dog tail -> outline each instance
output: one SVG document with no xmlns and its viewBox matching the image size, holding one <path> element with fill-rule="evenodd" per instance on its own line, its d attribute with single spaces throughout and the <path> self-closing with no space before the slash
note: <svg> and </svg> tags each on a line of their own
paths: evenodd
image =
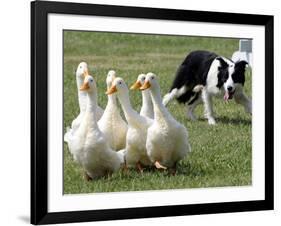
<svg viewBox="0 0 281 226">
<path fill-rule="evenodd" d="M 190 83 L 189 78 L 189 68 L 183 62 L 178 69 L 174 80 L 169 92 L 163 97 L 163 103 L 165 106 L 171 101 L 176 98 L 180 102 L 182 102 L 180 96 L 184 95 L 188 91 L 188 87 L 189 86 L 185 85 Z"/>
<path fill-rule="evenodd" d="M 193 102 L 193 99 L 196 99 L 198 98 L 200 92 L 203 90 L 204 86 L 205 85 L 199 84 L 195 85 L 191 85 L 190 87 L 188 87 L 185 85 L 179 89 L 175 88 L 173 89 L 163 97 L 163 103 L 165 107 L 171 100 L 172 100 L 176 98 L 179 103 L 184 103 L 188 102 L 190 105 L 190 102 Z M 193 97 L 195 98 L 192 99 L 192 96 Z"/>
<path fill-rule="evenodd" d="M 180 103 L 186 104 L 184 103 L 192 104 L 199 96 L 204 87 L 204 85 L 202 84 L 196 84 L 192 83 L 194 84 L 184 85 L 179 89 L 177 88 L 172 88 L 172 90 L 163 97 L 163 103 L 165 106 L 171 101 L 174 99 L 175 99 Z"/>
</svg>

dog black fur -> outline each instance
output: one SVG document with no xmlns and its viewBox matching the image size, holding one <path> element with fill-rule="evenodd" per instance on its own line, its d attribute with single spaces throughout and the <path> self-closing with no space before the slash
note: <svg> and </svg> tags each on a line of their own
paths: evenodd
<svg viewBox="0 0 281 226">
<path fill-rule="evenodd" d="M 197 50 L 199 51 L 194 51 L 188 54 L 177 70 L 175 78 L 168 94 L 165 95 L 163 102 L 165 105 L 175 97 L 179 103 L 186 103 L 189 105 L 193 105 L 201 96 L 201 92 L 196 91 L 195 87 L 200 86 L 204 87 L 209 91 L 208 77 L 212 75 L 212 79 L 216 79 L 216 89 L 210 87 L 217 92 L 223 91 L 223 86 L 226 94 L 226 99 L 230 99 L 233 97 L 236 90 L 236 83 L 239 90 L 239 95 L 242 91 L 240 93 L 241 85 L 243 88 L 245 81 L 245 68 L 248 62 L 244 61 L 234 62 L 229 59 L 212 52 L 201 50 Z M 247 103 L 243 100 L 244 102 L 243 104 L 245 108 Z"/>
</svg>

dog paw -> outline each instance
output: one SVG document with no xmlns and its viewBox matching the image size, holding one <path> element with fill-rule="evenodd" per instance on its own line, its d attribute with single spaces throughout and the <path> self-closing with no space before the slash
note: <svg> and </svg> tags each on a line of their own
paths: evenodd
<svg viewBox="0 0 281 226">
<path fill-rule="evenodd" d="M 191 112 L 187 112 L 187 117 L 192 121 L 196 121 L 197 119 L 197 117 Z"/>
<path fill-rule="evenodd" d="M 208 120 L 208 124 L 211 125 L 215 125 L 216 123 L 215 119 L 213 118 L 209 118 Z"/>
</svg>

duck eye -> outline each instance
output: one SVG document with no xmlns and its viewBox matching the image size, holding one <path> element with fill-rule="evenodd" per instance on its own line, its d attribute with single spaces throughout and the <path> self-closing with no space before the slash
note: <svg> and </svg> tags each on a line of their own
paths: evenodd
<svg viewBox="0 0 281 226">
<path fill-rule="evenodd" d="M 118 82 L 121 86 L 122 82 L 121 81 Z"/>
<path fill-rule="evenodd" d="M 154 77 L 151 77 L 151 79 L 154 79 Z"/>
</svg>

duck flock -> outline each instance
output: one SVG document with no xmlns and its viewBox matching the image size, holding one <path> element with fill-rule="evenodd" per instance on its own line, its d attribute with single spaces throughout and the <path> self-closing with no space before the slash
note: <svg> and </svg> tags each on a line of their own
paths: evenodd
<svg viewBox="0 0 281 226">
<path fill-rule="evenodd" d="M 142 95 L 142 107 L 139 113 L 131 107 L 129 95 L 129 90 L 125 82 L 121 77 L 117 77 L 115 71 L 111 70 L 108 73 L 106 78 L 108 102 L 104 110 L 98 105 L 97 98 L 97 85 L 93 76 L 89 75 L 87 63 L 81 62 L 78 66 L 76 72 L 76 78 L 80 113 L 72 122 L 64 136 L 64 140 L 68 145 L 69 150 L 76 162 L 83 168 L 85 179 L 90 180 L 109 175 L 121 169 L 126 170 L 129 168 L 134 168 L 141 172 L 147 167 L 152 167 L 161 170 L 169 170 L 172 174 L 176 174 L 176 166 L 179 161 L 185 158 L 191 150 L 188 138 L 188 132 L 184 125 L 177 121 L 163 104 L 158 79 L 156 75 L 150 72 L 146 74 L 140 74 L 137 78 L 136 82 L 129 88 L 132 90 L 140 90 L 140 95 Z M 120 103 L 125 117 L 125 121 L 121 116 L 117 103 L 117 98 Z"/>
</svg>

